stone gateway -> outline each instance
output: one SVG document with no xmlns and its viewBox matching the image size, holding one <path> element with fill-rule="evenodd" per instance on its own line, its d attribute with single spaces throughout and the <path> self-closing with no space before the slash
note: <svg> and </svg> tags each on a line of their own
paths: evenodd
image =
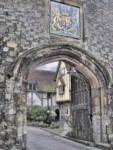
<svg viewBox="0 0 113 150">
<path fill-rule="evenodd" d="M 0 150 L 26 150 L 26 114 L 25 103 L 26 105 L 25 96 L 26 81 L 30 68 L 34 66 L 59 60 L 64 61 L 76 67 L 77 71 L 85 77 L 90 85 L 91 93 L 92 120 L 91 125 L 92 135 L 92 141 L 95 143 L 101 142 L 113 144 L 113 41 L 112 43 L 113 35 L 113 4 L 112 0 L 97 0 L 99 1 L 91 0 L 56 0 L 55 2 L 62 3 L 60 4 L 65 5 L 70 9 L 68 5 L 79 9 L 79 30 L 79 36 L 73 38 L 69 36 L 64 36 L 68 33 L 71 33 L 71 23 L 78 19 L 76 14 L 71 15 L 69 10 L 62 11 L 62 16 L 57 12 L 56 16 L 57 26 L 53 21 L 54 27 L 52 31 L 59 25 L 63 31 L 63 35 L 51 33 L 50 28 L 51 24 L 50 20 L 51 16 L 51 0 L 1 0 L 0 3 Z M 72 110 L 76 110 L 76 106 L 72 106 Z M 61 10 L 59 5 L 59 11 Z"/>
</svg>

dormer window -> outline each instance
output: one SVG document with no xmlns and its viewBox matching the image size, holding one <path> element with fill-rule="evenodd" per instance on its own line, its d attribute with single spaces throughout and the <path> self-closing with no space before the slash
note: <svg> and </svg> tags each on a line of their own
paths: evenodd
<svg viewBox="0 0 113 150">
<path fill-rule="evenodd" d="M 30 83 L 28 86 L 28 90 L 34 91 L 35 89 L 36 91 L 36 84 Z"/>
</svg>

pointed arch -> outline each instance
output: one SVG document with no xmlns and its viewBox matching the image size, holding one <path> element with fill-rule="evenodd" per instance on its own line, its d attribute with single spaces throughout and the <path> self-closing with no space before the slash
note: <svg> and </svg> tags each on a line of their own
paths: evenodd
<svg viewBox="0 0 113 150">
<path fill-rule="evenodd" d="M 101 80 L 101 82 L 100 86 L 108 87 L 109 86 L 110 78 L 109 74 L 107 70 L 102 64 L 99 60 L 98 60 L 91 54 L 77 45 L 72 43 L 57 43 L 53 42 L 55 43 L 51 43 L 40 45 L 38 45 L 27 50 L 27 51 L 20 53 L 18 57 L 15 60 L 13 64 L 7 72 L 8 72 L 7 74 L 9 77 L 14 76 L 21 72 L 24 72 L 29 68 L 33 66 L 45 63 L 50 62 L 57 60 L 63 60 L 67 61 L 72 64 L 76 65 L 76 69 L 77 69 L 84 74 L 85 74 L 86 71 L 86 77 L 88 72 L 90 77 L 92 73 L 100 83 Z"/>
</svg>

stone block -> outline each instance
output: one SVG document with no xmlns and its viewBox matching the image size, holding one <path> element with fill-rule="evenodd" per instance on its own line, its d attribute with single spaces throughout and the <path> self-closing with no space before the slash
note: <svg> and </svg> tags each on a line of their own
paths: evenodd
<svg viewBox="0 0 113 150">
<path fill-rule="evenodd" d="M 110 134 L 109 137 L 110 142 L 112 142 L 113 144 L 113 134 Z"/>
<path fill-rule="evenodd" d="M 10 149 L 11 150 L 20 150 L 15 146 Z"/>
<path fill-rule="evenodd" d="M 10 109 L 9 112 L 10 115 L 15 114 L 15 110 L 14 109 Z"/>
<path fill-rule="evenodd" d="M 5 59 L 7 60 L 5 61 L 9 62 L 13 62 L 14 60 L 10 57 L 9 57 Z"/>
<path fill-rule="evenodd" d="M 4 141 L 0 140 L 0 146 L 2 146 L 3 142 Z"/>
<path fill-rule="evenodd" d="M 95 98 L 94 103 L 95 106 L 99 106 L 100 101 L 99 98 Z"/>
<path fill-rule="evenodd" d="M 14 88 L 14 82 L 6 81 L 6 90 L 5 88 L 6 92 L 7 93 L 12 93 L 12 89 Z"/>
<path fill-rule="evenodd" d="M 23 133 L 22 134 L 23 130 L 23 126 L 19 126 L 17 130 L 18 132 L 17 133 L 18 137 L 21 137 Z"/>
<path fill-rule="evenodd" d="M 101 149 L 104 150 L 110 150 L 110 144 L 106 143 L 96 143 L 96 147 Z"/>
<path fill-rule="evenodd" d="M 14 48 L 18 47 L 17 46 L 17 43 L 16 43 L 12 41 L 8 41 L 7 43 L 7 47 Z"/>
<path fill-rule="evenodd" d="M 4 80 L 4 75 L 1 75 L 0 73 L 0 82 L 3 82 Z"/>
<path fill-rule="evenodd" d="M 10 94 L 6 94 L 6 99 L 11 99 L 12 95 Z"/>
<path fill-rule="evenodd" d="M 4 52 L 8 52 L 9 51 L 9 47 L 4 47 L 3 50 Z"/>
<path fill-rule="evenodd" d="M 13 57 L 16 56 L 17 52 L 16 48 L 15 51 L 11 51 L 10 50 L 9 55 Z"/>
</svg>

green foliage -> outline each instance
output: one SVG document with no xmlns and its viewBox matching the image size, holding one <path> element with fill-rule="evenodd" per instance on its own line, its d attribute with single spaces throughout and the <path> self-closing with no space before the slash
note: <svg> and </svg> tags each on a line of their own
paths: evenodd
<svg viewBox="0 0 113 150">
<path fill-rule="evenodd" d="M 27 120 L 30 121 L 31 121 L 31 112 L 29 106 L 27 109 Z"/>
<path fill-rule="evenodd" d="M 29 121 L 28 126 L 32 126 L 45 128 L 49 128 L 53 129 L 60 128 L 60 123 L 58 122 L 53 122 L 50 124 L 42 122 L 43 121 L 38 122 L 34 121 L 36 122 L 30 122 Z"/>
<path fill-rule="evenodd" d="M 54 111 L 50 111 L 50 117 L 51 121 L 55 121 L 55 117 L 57 116 L 55 112 Z"/>
<path fill-rule="evenodd" d="M 46 110 L 48 109 L 40 106 L 35 106 L 33 107 L 31 108 L 33 109 L 27 108 L 27 118 L 29 123 L 28 124 L 28 125 L 32 125 L 33 126 L 46 128 L 48 127 L 52 129 L 59 128 L 60 126 L 61 125 L 57 122 L 55 122 L 56 113 L 53 111 L 49 111 L 49 112 Z"/>
<path fill-rule="evenodd" d="M 45 128 L 49 127 L 49 124 L 45 123 L 41 121 L 39 122 L 29 122 L 28 125 L 29 126 L 41 127 Z"/>
<path fill-rule="evenodd" d="M 27 110 L 27 117 L 28 121 L 44 121 L 46 115 L 47 109 L 43 107 L 39 106 L 33 106 L 31 110 L 30 109 L 29 107 Z"/>
<path fill-rule="evenodd" d="M 51 129 L 59 128 L 60 126 L 61 125 L 57 122 L 52 122 L 50 126 Z"/>
<path fill-rule="evenodd" d="M 56 117 L 56 113 L 54 111 L 50 111 L 50 116 L 52 117 Z"/>
</svg>

